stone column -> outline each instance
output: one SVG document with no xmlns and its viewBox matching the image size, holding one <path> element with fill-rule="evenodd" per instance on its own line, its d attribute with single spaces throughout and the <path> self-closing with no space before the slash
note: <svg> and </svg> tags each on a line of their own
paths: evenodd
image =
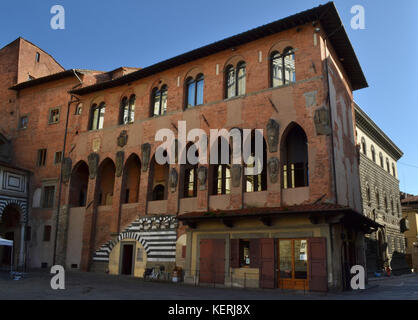
<svg viewBox="0 0 418 320">
<path fill-rule="evenodd" d="M 24 251 L 25 245 L 24 247 L 25 241 L 25 234 L 26 222 L 22 222 L 21 224 L 20 239 L 20 243 L 18 265 L 19 267 L 23 267 L 24 265 Z"/>
</svg>

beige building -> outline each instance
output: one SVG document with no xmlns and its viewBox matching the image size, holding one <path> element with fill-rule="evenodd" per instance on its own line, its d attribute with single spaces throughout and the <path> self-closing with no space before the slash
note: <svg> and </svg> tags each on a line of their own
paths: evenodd
<svg viewBox="0 0 418 320">
<path fill-rule="evenodd" d="M 411 196 L 407 195 L 401 199 L 402 207 L 403 218 L 401 222 L 401 226 L 405 231 L 404 236 L 405 234 L 406 250 L 407 260 L 410 265 L 414 270 L 414 272 L 418 272 L 418 196 Z"/>
</svg>

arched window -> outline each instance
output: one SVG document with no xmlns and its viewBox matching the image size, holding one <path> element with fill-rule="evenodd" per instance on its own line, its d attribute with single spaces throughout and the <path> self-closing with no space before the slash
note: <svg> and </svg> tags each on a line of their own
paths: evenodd
<svg viewBox="0 0 418 320">
<path fill-rule="evenodd" d="M 166 85 L 162 85 L 164 86 L 161 86 L 161 89 L 157 88 L 154 88 L 152 92 L 152 99 L 151 106 L 152 112 L 151 116 L 160 116 L 165 114 L 167 110 L 167 94 L 168 90 Z"/>
<path fill-rule="evenodd" d="M 375 149 L 373 145 L 371 146 L 371 150 L 372 158 L 373 162 L 376 162 L 376 158 Z"/>
<path fill-rule="evenodd" d="M 225 139 L 219 137 L 217 141 L 217 146 L 212 146 L 211 150 L 216 147 L 218 148 L 218 157 L 216 160 L 216 164 L 212 164 L 210 167 L 211 173 L 211 180 L 212 186 L 211 195 L 229 194 L 231 190 L 231 170 L 230 172 L 231 154 L 229 144 Z M 228 163 L 222 163 L 222 141 L 228 145 Z"/>
<path fill-rule="evenodd" d="M 225 97 L 230 98 L 236 96 L 244 95 L 246 91 L 246 63 L 242 61 L 237 64 L 236 70 L 231 64 L 227 67 L 225 72 L 226 80 L 225 78 L 226 89 L 226 93 Z"/>
<path fill-rule="evenodd" d="M 182 189 L 183 191 L 181 195 L 183 198 L 187 198 L 196 197 L 197 195 L 197 172 L 198 164 L 192 164 L 189 162 L 189 158 L 187 156 L 187 152 L 188 152 L 191 145 L 188 145 L 185 151 L 186 153 L 186 164 L 182 164 L 182 176 L 183 178 L 182 183 L 183 181 Z M 196 153 L 196 157 L 198 157 L 198 153 Z"/>
<path fill-rule="evenodd" d="M 92 106 L 91 113 L 90 126 L 90 130 L 96 130 L 101 129 L 103 128 L 105 109 L 105 103 L 103 102 L 99 104 L 100 105 L 95 104 Z"/>
<path fill-rule="evenodd" d="M 294 125 L 287 134 L 282 147 L 283 171 L 283 188 L 294 188 L 308 186 L 309 184 L 308 161 L 308 155 L 307 138 L 303 129 L 298 125 Z"/>
<path fill-rule="evenodd" d="M 191 77 L 186 80 L 186 93 L 187 97 L 186 102 L 186 108 L 190 108 L 199 105 L 203 104 L 204 84 L 204 78 L 203 74 L 199 74 L 195 79 L 191 78 Z"/>
<path fill-rule="evenodd" d="M 263 148 L 263 158 L 261 162 L 261 159 L 255 158 L 255 148 L 256 134 L 262 134 L 257 131 L 253 130 L 250 137 L 251 141 L 251 154 L 247 162 L 253 161 L 253 164 L 245 164 L 243 168 L 254 168 L 256 163 L 262 168 L 262 172 L 257 175 L 245 175 L 245 192 L 254 192 L 263 191 L 267 190 L 267 148 L 265 140 L 262 136 Z"/>
<path fill-rule="evenodd" d="M 293 48 L 288 48 L 284 50 L 282 55 L 276 51 L 271 54 L 270 59 L 271 67 L 270 65 L 271 75 L 271 86 L 276 87 L 294 82 L 296 81 L 295 74 L 295 57 Z"/>
<path fill-rule="evenodd" d="M 163 200 L 167 200 L 168 193 L 167 191 L 168 186 L 169 168 L 168 164 L 161 165 L 157 163 L 154 156 L 150 163 L 150 169 L 148 189 L 149 191 L 148 195 L 148 200 L 151 201 Z"/>
<path fill-rule="evenodd" d="M 80 104 L 77 104 L 75 112 L 75 115 L 81 115 L 82 113 L 83 103 L 78 103 Z"/>
<path fill-rule="evenodd" d="M 393 196 L 392 198 L 391 196 L 391 212 L 393 216 L 395 215 L 394 206 Z"/>
<path fill-rule="evenodd" d="M 387 214 L 388 210 L 388 201 L 386 193 L 384 197 L 384 203 L 385 211 Z"/>
<path fill-rule="evenodd" d="M 390 159 L 386 158 L 386 168 L 388 173 L 390 174 L 390 169 L 389 160 Z"/>
<path fill-rule="evenodd" d="M 396 178 L 396 172 L 394 163 L 392 163 L 392 173 L 395 178 Z"/>
<path fill-rule="evenodd" d="M 135 106 L 135 102 L 136 98 L 135 95 L 131 95 L 129 99 L 129 101 L 127 97 L 123 97 L 120 107 L 120 118 L 119 123 L 121 124 L 125 124 L 132 123 L 134 120 Z"/>
<path fill-rule="evenodd" d="M 361 140 L 362 150 L 364 155 L 367 155 L 367 152 L 365 139 L 363 136 Z"/>
<path fill-rule="evenodd" d="M 370 207 L 371 201 L 371 199 L 370 188 L 368 184 L 366 184 L 366 193 L 367 203 Z"/>
<path fill-rule="evenodd" d="M 380 165 L 383 169 L 384 167 L 383 156 L 381 152 L 379 153 Z"/>
<path fill-rule="evenodd" d="M 377 209 L 380 209 L 380 196 L 378 191 L 377 189 L 375 193 L 376 201 Z"/>
</svg>

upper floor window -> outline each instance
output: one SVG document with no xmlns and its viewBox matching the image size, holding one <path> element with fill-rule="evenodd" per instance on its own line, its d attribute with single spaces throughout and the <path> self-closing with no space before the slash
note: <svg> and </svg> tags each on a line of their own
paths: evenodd
<svg viewBox="0 0 418 320">
<path fill-rule="evenodd" d="M 28 125 L 28 116 L 22 116 L 21 118 L 20 116 L 19 125 L 19 129 L 26 129 Z"/>
<path fill-rule="evenodd" d="M 183 190 L 182 197 L 185 198 L 196 197 L 197 195 L 197 172 L 198 164 L 196 163 L 194 164 L 189 162 L 189 157 L 186 156 L 186 164 L 182 165 L 183 185 Z M 189 152 L 191 146 L 188 146 L 185 151 L 185 152 Z M 198 152 L 196 151 L 194 156 L 198 157 Z"/>
<path fill-rule="evenodd" d="M 57 151 L 59 152 L 55 152 L 54 160 L 54 164 L 58 164 L 62 162 L 62 151 Z"/>
<path fill-rule="evenodd" d="M 52 108 L 54 109 L 50 109 L 49 114 L 49 124 L 51 124 L 58 123 L 60 118 L 60 108 Z"/>
<path fill-rule="evenodd" d="M 372 158 L 373 162 L 376 162 L 376 158 L 375 149 L 373 145 L 371 146 L 371 150 Z"/>
<path fill-rule="evenodd" d="M 37 166 L 41 167 L 46 165 L 46 161 L 47 149 L 39 149 L 37 155 Z"/>
<path fill-rule="evenodd" d="M 54 204 L 55 188 L 54 186 L 47 186 L 45 187 L 44 188 L 43 203 L 42 207 L 45 208 L 53 208 Z"/>
<path fill-rule="evenodd" d="M 90 126 L 90 130 L 96 130 L 101 129 L 103 128 L 105 109 L 105 103 L 103 102 L 99 104 L 101 105 L 94 104 L 92 107 L 91 114 Z"/>
<path fill-rule="evenodd" d="M 392 163 L 392 173 L 395 178 L 396 176 L 396 172 L 394 163 Z"/>
<path fill-rule="evenodd" d="M 152 92 L 152 100 L 151 104 L 152 112 L 151 116 L 159 116 L 164 115 L 167 111 L 167 98 L 168 92 L 167 85 L 163 85 L 160 89 L 158 88 L 154 88 Z"/>
<path fill-rule="evenodd" d="M 390 172 L 390 167 L 388 158 L 386 158 L 386 168 L 388 172 L 389 174 Z"/>
<path fill-rule="evenodd" d="M 37 52 L 36 51 L 35 62 L 39 63 L 40 61 L 40 54 L 41 53 Z"/>
<path fill-rule="evenodd" d="M 199 74 L 195 79 L 191 78 L 191 77 L 186 80 L 186 92 L 187 96 L 186 103 L 186 107 L 188 108 L 203 104 L 204 84 L 204 78 L 203 74 Z"/>
<path fill-rule="evenodd" d="M 77 104 L 75 112 L 75 115 L 81 115 L 82 113 L 83 104 L 82 103 L 78 103 L 80 104 Z"/>
<path fill-rule="evenodd" d="M 246 90 L 246 65 L 243 61 L 238 63 L 236 68 L 230 64 L 226 69 L 225 76 L 225 82 L 226 86 L 225 90 L 226 92 L 225 97 L 230 98 L 236 96 L 244 95 Z"/>
<path fill-rule="evenodd" d="M 135 107 L 135 103 L 136 99 L 135 95 L 131 95 L 129 99 L 126 97 L 123 98 L 121 102 L 120 111 L 120 118 L 119 123 L 122 124 L 126 124 L 131 123 L 134 121 Z"/>
<path fill-rule="evenodd" d="M 383 169 L 384 167 L 383 156 L 381 152 L 379 154 L 380 161 L 380 165 Z"/>
<path fill-rule="evenodd" d="M 271 86 L 276 87 L 290 83 L 294 82 L 296 81 L 295 74 L 295 57 L 293 48 L 286 48 L 282 54 L 276 51 L 271 54 L 270 58 L 271 68 L 270 66 L 271 72 Z"/>
<path fill-rule="evenodd" d="M 380 209 L 380 196 L 378 191 L 376 190 L 375 194 L 376 200 L 376 204 L 378 209 Z"/>
<path fill-rule="evenodd" d="M 368 184 L 366 186 L 366 191 L 367 203 L 370 207 L 371 201 L 371 197 L 370 188 Z"/>
<path fill-rule="evenodd" d="M 362 150 L 364 155 L 367 155 L 367 152 L 365 139 L 366 138 L 362 137 L 361 142 Z"/>
</svg>

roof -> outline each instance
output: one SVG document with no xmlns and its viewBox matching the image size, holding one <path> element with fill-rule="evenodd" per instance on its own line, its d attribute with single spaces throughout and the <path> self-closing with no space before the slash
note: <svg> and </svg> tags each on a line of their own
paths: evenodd
<svg viewBox="0 0 418 320">
<path fill-rule="evenodd" d="M 403 153 L 397 146 L 379 127 L 356 103 L 354 107 L 355 111 L 356 126 L 362 129 L 372 137 L 390 154 L 398 161 L 403 155 Z"/>
<path fill-rule="evenodd" d="M 409 196 L 411 197 L 407 197 L 401 200 L 402 205 L 403 204 L 416 203 L 418 202 L 418 196 Z"/>
<path fill-rule="evenodd" d="M 316 21 L 320 22 L 327 36 L 347 74 L 354 91 L 368 86 L 366 79 L 344 28 L 336 8 L 333 2 L 328 3 L 296 14 L 228 38 L 210 44 L 163 61 L 116 79 L 107 81 L 82 88 L 70 92 L 79 95 L 83 95 L 98 91 L 115 87 L 138 80 L 163 71 L 204 57 L 272 35 L 288 29 Z"/>
<path fill-rule="evenodd" d="M 80 75 L 83 73 L 82 70 L 78 69 L 71 69 L 56 73 L 46 76 L 34 79 L 19 83 L 9 88 L 11 90 L 16 90 L 16 91 L 20 90 L 39 85 L 53 81 L 60 80 L 69 77 L 75 76 L 75 74 Z"/>
<path fill-rule="evenodd" d="M 353 222 L 359 226 L 364 225 L 375 228 L 381 227 L 379 224 L 362 214 L 355 211 L 349 207 L 336 204 L 322 203 L 310 204 L 281 207 L 270 207 L 248 208 L 233 210 L 219 210 L 207 212 L 201 211 L 189 212 L 178 216 L 179 221 L 200 221 L 216 219 L 248 218 L 258 217 L 256 218 L 267 218 L 279 215 L 291 213 L 292 214 L 299 214 L 303 213 L 314 214 L 341 213 L 345 213 L 345 221 Z"/>
</svg>

